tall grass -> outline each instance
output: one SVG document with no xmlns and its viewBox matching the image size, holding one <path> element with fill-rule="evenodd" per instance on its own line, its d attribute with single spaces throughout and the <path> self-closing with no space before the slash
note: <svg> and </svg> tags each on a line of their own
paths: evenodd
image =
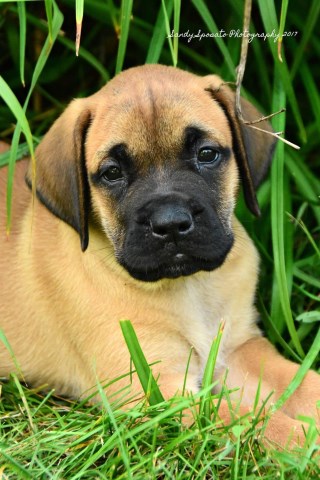
<svg viewBox="0 0 320 480">
<path fill-rule="evenodd" d="M 91 94 L 117 72 L 132 65 L 158 62 L 177 65 L 200 74 L 218 73 L 227 81 L 235 81 L 241 40 L 229 32 L 242 29 L 243 0 L 229 0 L 225 2 L 163 0 L 155 2 L 132 1 L 92 0 L 84 2 L 71 0 L 40 2 L 0 2 L 0 137 L 12 144 L 11 151 L 0 156 L 0 166 L 9 163 L 7 207 L 9 229 L 12 197 L 12 183 L 15 161 L 33 149 L 45 131 L 71 98 Z M 255 220 L 247 211 L 241 196 L 237 210 L 238 216 L 256 243 L 261 256 L 261 278 L 257 295 L 262 327 L 270 339 L 285 356 L 301 363 L 301 369 L 280 402 L 296 388 L 307 367 L 319 368 L 320 274 L 320 210 L 319 206 L 320 184 L 320 119 L 319 68 L 320 42 L 316 29 L 320 11 L 318 0 L 302 1 L 258 0 L 253 2 L 251 33 L 292 32 L 281 40 L 256 38 L 250 43 L 242 93 L 267 114 L 286 106 L 286 113 L 274 118 L 275 131 L 284 130 L 286 138 L 301 145 L 299 152 L 279 142 L 270 175 L 257 193 L 263 216 Z M 150 407 L 143 403 L 124 413 L 119 406 L 112 406 L 104 396 L 102 410 L 80 403 L 69 402 L 25 388 L 15 376 L 2 385 L 0 412 L 0 478 L 178 478 L 276 478 L 318 478 L 319 471 L 311 451 L 295 456 L 277 452 L 270 457 L 256 441 L 258 426 L 244 421 L 223 428 L 218 425 L 203 425 L 195 415 L 195 428 L 181 429 L 180 420 L 184 407 L 199 402 L 210 412 L 209 382 L 207 377 L 199 397 L 164 402 L 155 385 L 152 389 L 155 399 Z M 192 33 L 216 33 L 215 38 L 167 38 L 172 29 Z M 76 23 L 81 26 L 80 49 L 76 57 Z M 146 389 L 153 381 L 145 377 Z M 228 35 L 218 35 L 222 28 Z"/>
</svg>

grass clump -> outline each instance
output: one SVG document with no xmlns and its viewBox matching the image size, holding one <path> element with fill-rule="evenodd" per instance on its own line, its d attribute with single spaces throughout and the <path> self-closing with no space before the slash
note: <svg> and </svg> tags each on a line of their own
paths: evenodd
<svg viewBox="0 0 320 480">
<path fill-rule="evenodd" d="M 151 407 L 142 402 L 129 410 L 122 405 L 113 408 L 104 396 L 100 408 L 84 401 L 80 403 L 63 400 L 53 396 L 52 392 L 45 396 L 38 391 L 29 389 L 12 378 L 2 386 L 2 400 L 0 408 L 1 470 L 3 478 L 84 479 L 126 479 L 130 478 L 153 479 L 165 478 L 180 479 L 224 479 L 260 478 L 317 479 L 320 472 L 315 460 L 308 458 L 308 451 L 295 456 L 284 452 L 267 453 L 257 440 L 261 427 L 256 421 L 250 422 L 246 418 L 236 419 L 227 428 L 216 421 L 204 426 L 201 418 L 196 413 L 195 405 L 199 403 L 204 392 L 195 398 L 176 398 Z M 194 424 L 187 428 L 181 425 L 180 417 L 186 407 L 190 408 L 194 415 Z M 211 404 L 212 413 L 215 407 Z"/>
</svg>

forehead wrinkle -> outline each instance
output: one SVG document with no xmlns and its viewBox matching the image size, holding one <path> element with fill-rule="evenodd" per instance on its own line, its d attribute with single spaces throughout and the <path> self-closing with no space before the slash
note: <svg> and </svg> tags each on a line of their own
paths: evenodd
<svg viewBox="0 0 320 480">
<path fill-rule="evenodd" d="M 125 130 L 131 135 L 127 140 L 128 149 L 134 156 L 139 167 L 143 170 L 147 170 L 152 165 L 159 164 L 168 159 L 169 154 L 172 162 L 173 152 L 181 145 L 183 133 L 183 128 L 177 128 L 177 117 L 176 113 L 162 98 L 155 94 L 154 90 L 149 86 L 144 92 L 144 96 L 136 98 L 126 123 L 135 125 L 130 128 Z M 131 121 L 134 117 L 134 122 Z"/>
<path fill-rule="evenodd" d="M 109 109 L 109 116 L 104 118 L 104 127 L 113 141 L 100 147 L 97 153 L 98 161 L 104 159 L 114 144 L 122 143 L 127 145 L 128 152 L 133 158 L 138 169 L 144 171 L 149 170 L 151 165 L 172 164 L 178 161 L 178 157 L 184 142 L 185 129 L 190 125 L 197 126 L 208 134 L 208 140 L 212 140 L 224 147 L 230 143 L 226 129 L 221 123 L 221 119 L 225 120 L 225 116 L 221 110 L 214 112 L 214 102 L 209 110 L 202 100 L 175 88 L 160 88 L 158 84 L 145 85 L 136 85 L 130 91 L 130 95 L 120 99 L 111 107 L 112 115 Z M 101 122 L 96 122 L 101 126 Z"/>
<path fill-rule="evenodd" d="M 229 146 L 228 142 L 225 136 L 221 130 L 217 129 L 206 123 L 194 121 L 189 123 L 184 126 L 184 139 L 189 129 L 194 130 L 192 129 L 197 129 L 201 133 L 204 140 L 211 140 L 215 143 L 222 147 L 226 147 Z"/>
</svg>

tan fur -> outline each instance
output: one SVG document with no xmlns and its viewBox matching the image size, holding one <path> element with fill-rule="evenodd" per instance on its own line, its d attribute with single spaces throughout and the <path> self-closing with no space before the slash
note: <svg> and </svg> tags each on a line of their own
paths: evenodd
<svg viewBox="0 0 320 480">
<path fill-rule="evenodd" d="M 259 379 L 262 378 L 261 402 L 274 390 L 271 402 L 278 398 L 293 378 L 298 366 L 282 358 L 262 336 L 256 323 L 257 315 L 254 304 L 259 262 L 256 250 L 244 229 L 233 215 L 232 220 L 235 242 L 223 265 L 212 272 L 199 272 L 191 276 L 146 283 L 133 279 L 116 261 L 114 253 L 122 236 L 120 221 L 112 201 L 91 184 L 91 202 L 96 221 L 90 223 L 88 249 L 81 253 L 78 234 L 37 200 L 32 203 L 31 194 L 24 181 L 27 163 L 17 162 L 14 186 L 12 230 L 10 236 L 6 236 L 5 190 L 6 168 L 0 171 L 0 312 L 1 326 L 11 345 L 26 381 L 36 385 L 48 384 L 63 395 L 81 396 L 96 385 L 96 377 L 107 382 L 130 371 L 130 357 L 118 322 L 123 319 L 131 320 L 149 363 L 159 362 L 152 368 L 166 399 L 182 389 L 189 353 L 193 348 L 187 381 L 187 390 L 197 392 L 212 341 L 222 320 L 225 326 L 217 363 L 217 378 L 223 378 L 228 369 L 227 384 L 230 388 L 241 387 L 234 399 L 241 398 L 243 411 L 253 406 Z M 87 110 L 93 115 L 86 143 L 86 166 L 88 173 L 93 172 L 109 146 L 125 139 L 135 150 L 141 175 L 145 174 L 148 163 L 155 157 L 164 189 L 165 185 L 166 162 L 174 162 L 183 129 L 190 117 L 210 127 L 213 136 L 226 146 L 232 147 L 232 137 L 227 119 L 221 108 L 210 101 L 204 91 L 205 86 L 219 85 L 222 81 L 217 77 L 200 78 L 174 69 L 165 70 L 152 66 L 125 72 L 92 97 L 75 101 L 53 128 L 54 135 L 40 145 L 38 152 L 53 156 L 64 135 L 72 134 L 76 116 Z M 273 443 L 284 447 L 294 430 L 291 445 L 305 442 L 301 422 L 294 420 L 298 414 L 311 415 L 318 421 L 316 403 L 320 397 L 320 376 L 310 371 L 300 386 L 281 411 L 274 415 L 268 425 L 266 436 Z M 238 186 L 238 174 L 234 158 L 225 174 L 224 196 L 217 208 L 233 210 Z M 0 344 L 0 376 L 6 376 L 16 368 L 7 350 Z M 130 384 L 128 377 L 106 388 L 109 395 Z M 128 394 L 139 393 L 142 389 L 135 375 Z M 221 403 L 220 416 L 227 421 L 230 415 L 227 403 Z M 57 171 L 52 185 L 57 189 L 62 171 Z M 39 172 L 38 183 L 45 181 L 46 169 Z M 181 84 L 181 94 L 177 97 L 175 86 Z"/>
</svg>

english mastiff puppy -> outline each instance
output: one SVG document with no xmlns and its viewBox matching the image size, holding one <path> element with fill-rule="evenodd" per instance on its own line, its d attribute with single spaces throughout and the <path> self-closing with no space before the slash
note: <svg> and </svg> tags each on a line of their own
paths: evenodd
<svg viewBox="0 0 320 480">
<path fill-rule="evenodd" d="M 7 239 L 5 198 L 7 170 L 1 169 L 0 207 L 0 322 L 26 381 L 32 385 L 47 385 L 61 395 L 76 397 L 83 395 L 96 385 L 96 379 L 107 382 L 130 372 L 130 356 L 118 321 L 130 319 L 165 398 L 169 398 L 182 390 L 189 356 L 192 349 L 185 390 L 195 393 L 199 390 L 210 347 L 222 321 L 224 329 L 214 377 L 232 389 L 235 403 L 241 400 L 240 414 L 253 406 L 258 386 L 261 380 L 260 401 L 275 402 L 287 387 L 299 366 L 283 358 L 263 336 L 257 325 L 258 315 L 254 305 L 259 263 L 256 248 L 233 213 L 241 181 L 248 209 L 255 214 L 259 213 L 255 191 L 266 173 L 275 146 L 272 136 L 241 124 L 235 114 L 235 94 L 215 75 L 200 77 L 172 67 L 149 65 L 127 70 L 116 77 L 93 96 L 73 101 L 48 132 L 36 150 L 36 177 L 27 161 L 17 162 L 14 185 L 12 231 Z M 316 404 L 320 396 L 320 375 L 310 370 L 298 389 L 268 423 L 265 438 L 279 446 L 304 444 L 304 426 L 297 416 L 303 414 L 319 420 Z M 128 396 L 142 392 L 139 380 L 134 374 L 123 378 L 106 389 L 109 396 L 128 385 Z M 9 352 L 2 343 L 0 349 L 0 376 L 7 376 L 17 368 Z M 250 121 L 261 115 L 246 101 L 242 101 L 243 116 Z M 223 401 L 218 409 L 222 421 L 228 421 L 230 415 L 228 401 Z M 37 198 L 33 198 L 30 188 L 34 180 Z M 259 127 L 272 130 L 264 121 Z"/>
</svg>

